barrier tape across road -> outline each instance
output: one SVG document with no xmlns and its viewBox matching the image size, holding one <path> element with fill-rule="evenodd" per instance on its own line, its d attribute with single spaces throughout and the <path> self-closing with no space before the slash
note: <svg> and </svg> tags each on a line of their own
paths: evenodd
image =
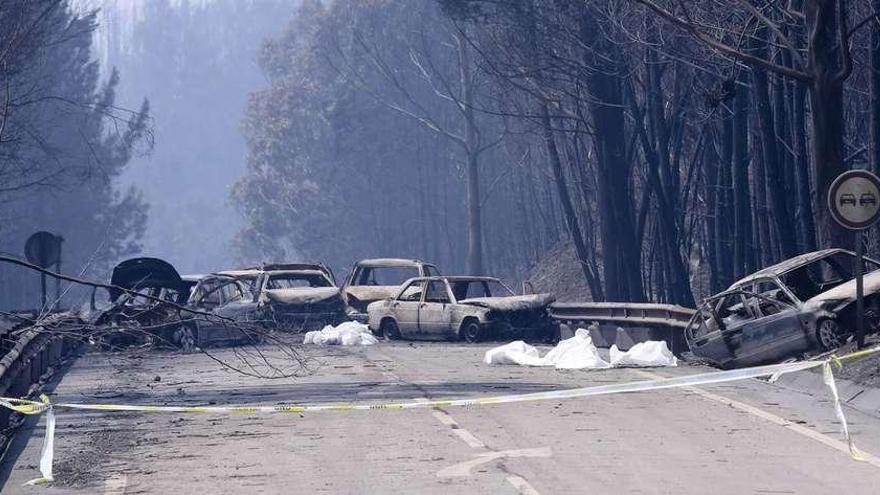
<svg viewBox="0 0 880 495">
<path fill-rule="evenodd" d="M 241 414 L 365 411 L 400 409 L 416 409 L 479 406 L 548 400 L 570 399 L 593 396 L 718 384 L 768 376 L 773 380 L 785 374 L 819 367 L 823 367 L 823 378 L 831 393 L 836 414 L 851 457 L 856 460 L 864 460 L 865 456 L 854 445 L 844 416 L 832 370 L 832 363 L 841 366 L 842 362 L 880 352 L 879 346 L 838 357 L 834 356 L 821 360 L 812 360 L 698 374 L 676 377 L 540 392 L 471 398 L 368 403 L 254 406 L 174 406 L 111 404 L 52 403 L 46 395 L 41 395 L 41 401 L 25 399 L 0 397 L 0 406 L 28 415 L 47 414 L 46 429 L 39 468 L 42 476 L 26 484 L 39 484 L 53 481 L 55 410 L 60 409 L 117 412 Z"/>
</svg>

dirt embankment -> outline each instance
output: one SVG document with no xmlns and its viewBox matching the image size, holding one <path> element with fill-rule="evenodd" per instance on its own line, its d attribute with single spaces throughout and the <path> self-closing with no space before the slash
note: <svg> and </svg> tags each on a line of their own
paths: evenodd
<svg viewBox="0 0 880 495">
<path fill-rule="evenodd" d="M 571 243 L 565 242 L 559 244 L 545 254 L 541 261 L 533 268 L 530 274 L 529 281 L 534 287 L 535 292 L 547 292 L 555 294 L 558 301 L 564 302 L 581 301 L 591 301 L 592 299 L 574 250 Z"/>
</svg>

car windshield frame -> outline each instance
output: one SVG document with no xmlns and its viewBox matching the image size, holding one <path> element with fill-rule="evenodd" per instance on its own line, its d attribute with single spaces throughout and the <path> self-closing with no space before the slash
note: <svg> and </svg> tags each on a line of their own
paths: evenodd
<svg viewBox="0 0 880 495">
<path fill-rule="evenodd" d="M 333 283 L 326 274 L 320 271 L 308 272 L 286 272 L 266 272 L 265 279 L 262 285 L 265 290 L 272 290 L 322 288 L 334 287 Z M 309 286 L 270 287 L 270 283 L 278 280 L 300 280 L 308 282 Z M 319 281 L 323 283 L 322 285 L 314 285 L 313 281 Z"/>
<path fill-rule="evenodd" d="M 838 262 L 841 257 L 847 257 L 850 262 L 850 269 L 855 268 L 856 255 L 848 251 L 836 251 L 780 273 L 775 277 L 781 287 L 784 287 L 797 302 L 803 303 L 821 294 L 854 280 L 855 274 L 851 272 L 843 273 L 847 268 Z M 868 257 L 863 257 L 863 273 L 870 273 L 880 269 L 880 262 Z M 834 269 L 836 279 L 825 279 L 825 271 L 829 268 Z M 816 280 L 816 273 L 809 271 L 815 267 L 819 267 L 821 280 Z"/>
<path fill-rule="evenodd" d="M 499 279 L 492 279 L 477 278 L 473 279 L 447 279 L 449 286 L 449 290 L 456 301 L 461 301 L 471 299 L 502 297 L 508 297 L 516 295 L 514 291 L 511 289 Z M 484 284 L 484 288 L 488 291 L 490 295 L 486 295 L 465 297 L 461 297 L 460 298 L 455 286 L 460 283 L 467 283 L 470 288 L 470 284 L 479 283 Z M 504 294 L 498 294 L 493 292 L 490 287 L 494 285 L 501 288 Z"/>
<path fill-rule="evenodd" d="M 398 287 L 412 278 L 423 276 L 422 271 L 417 265 L 362 265 L 357 268 L 348 285 L 352 287 Z M 395 271 L 409 271 L 396 283 L 368 283 L 369 279 L 376 280 L 375 272 L 390 272 Z"/>
</svg>

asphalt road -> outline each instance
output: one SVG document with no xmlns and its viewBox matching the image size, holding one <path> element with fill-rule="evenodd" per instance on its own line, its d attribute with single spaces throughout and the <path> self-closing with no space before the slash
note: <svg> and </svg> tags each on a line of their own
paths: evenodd
<svg viewBox="0 0 880 495">
<path fill-rule="evenodd" d="M 569 493 L 780 494 L 875 494 L 880 483 L 880 461 L 856 462 L 846 454 L 827 395 L 813 396 L 755 380 L 726 385 L 555 401 L 450 409 L 231 416 L 215 414 L 163 414 L 60 411 L 56 436 L 56 482 L 49 487 L 22 487 L 23 482 L 36 477 L 45 419 L 33 420 L 21 430 L 6 456 L 4 493 L 92 493 L 125 494 L 208 493 L 432 493 L 565 494 Z M 645 370 L 576 371 L 482 365 L 482 354 L 490 345 L 396 343 L 364 348 L 302 348 L 316 370 L 304 377 L 271 381 L 245 376 L 223 368 L 205 354 L 153 353 L 90 353 L 75 362 L 54 389 L 54 401 L 204 405 L 364 401 L 508 394 L 645 379 Z M 869 453 L 880 454 L 880 418 L 850 410 L 846 413 L 858 446 Z M 662 376 L 708 371 L 693 365 L 647 371 Z M 233 359 L 233 351 L 223 350 L 214 357 Z"/>
</svg>

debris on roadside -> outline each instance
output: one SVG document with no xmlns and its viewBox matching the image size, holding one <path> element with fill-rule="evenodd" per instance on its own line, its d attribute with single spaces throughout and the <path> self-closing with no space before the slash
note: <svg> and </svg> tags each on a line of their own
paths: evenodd
<svg viewBox="0 0 880 495">
<path fill-rule="evenodd" d="M 335 326 L 327 325 L 322 330 L 307 332 L 304 337 L 303 344 L 331 345 L 354 346 L 366 346 L 378 343 L 378 339 L 370 332 L 369 327 L 365 324 L 354 321 L 348 321 Z"/>
<path fill-rule="evenodd" d="M 602 358 L 597 347 L 593 343 L 589 331 L 585 329 L 578 329 L 573 337 L 561 341 L 542 358 L 536 348 L 522 341 L 516 341 L 488 350 L 484 357 L 484 363 L 489 364 L 536 366 L 554 367 L 558 369 L 605 369 L 615 367 L 644 367 L 677 366 L 677 360 L 664 341 L 650 341 L 637 344 L 626 352 L 619 351 L 615 345 L 610 349 L 610 363 Z"/>
</svg>

